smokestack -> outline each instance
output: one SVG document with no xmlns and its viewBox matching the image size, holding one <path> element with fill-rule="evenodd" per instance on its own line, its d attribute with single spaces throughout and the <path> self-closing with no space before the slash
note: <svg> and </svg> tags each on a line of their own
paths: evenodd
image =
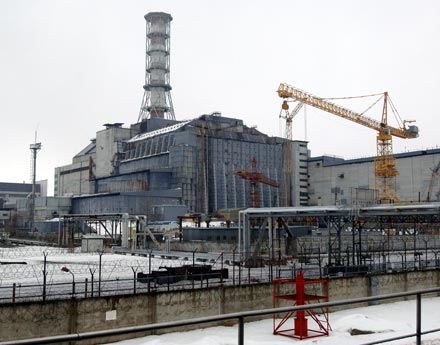
<svg viewBox="0 0 440 345">
<path fill-rule="evenodd" d="M 171 88 L 170 83 L 170 23 L 172 19 L 171 15 L 163 12 L 150 12 L 144 16 L 146 21 L 146 70 L 144 90 L 144 94 L 138 119 L 138 122 L 151 118 L 158 118 L 175 120 L 175 117 L 170 92 Z"/>
</svg>

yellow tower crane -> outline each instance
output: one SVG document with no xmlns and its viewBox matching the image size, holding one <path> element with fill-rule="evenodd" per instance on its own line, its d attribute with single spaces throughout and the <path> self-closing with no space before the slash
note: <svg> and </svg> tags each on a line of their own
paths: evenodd
<svg viewBox="0 0 440 345">
<path fill-rule="evenodd" d="M 288 109 L 287 101 L 290 99 L 317 108 L 378 131 L 377 140 L 377 155 L 374 160 L 375 187 L 378 193 L 378 202 L 383 203 L 393 203 L 399 201 L 396 191 L 396 177 L 398 173 L 394 156 L 393 157 L 392 140 L 393 136 L 406 139 L 409 139 L 418 137 L 418 128 L 413 125 L 407 127 L 406 124 L 415 121 L 403 121 L 399 128 L 388 125 L 388 105 L 390 105 L 394 112 L 395 108 L 389 97 L 387 92 L 383 93 L 383 104 L 381 121 L 375 120 L 364 115 L 335 104 L 323 98 L 318 97 L 314 95 L 287 84 L 281 83 L 277 91 L 279 97 L 284 98 L 282 109 Z"/>
</svg>

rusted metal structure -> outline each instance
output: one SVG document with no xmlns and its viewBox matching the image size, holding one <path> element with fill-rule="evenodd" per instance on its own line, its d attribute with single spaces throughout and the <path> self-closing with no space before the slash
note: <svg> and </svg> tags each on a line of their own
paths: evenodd
<svg viewBox="0 0 440 345">
<path fill-rule="evenodd" d="M 260 198 L 258 188 L 258 184 L 261 183 L 277 188 L 279 187 L 279 184 L 275 181 L 267 177 L 261 173 L 257 171 L 257 162 L 254 156 L 251 162 L 252 164 L 252 171 L 243 170 L 235 171 L 233 174 L 247 180 L 250 182 L 250 204 L 252 208 L 256 208 L 260 207 Z"/>
</svg>

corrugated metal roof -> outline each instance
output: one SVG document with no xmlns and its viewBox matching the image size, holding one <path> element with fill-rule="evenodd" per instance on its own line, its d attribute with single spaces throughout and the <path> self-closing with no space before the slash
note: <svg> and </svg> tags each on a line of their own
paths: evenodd
<svg viewBox="0 0 440 345">
<path fill-rule="evenodd" d="M 166 127 L 156 130 L 153 131 L 140 134 L 128 140 L 129 143 L 138 141 L 142 140 L 156 136 L 175 131 L 181 128 L 193 120 L 189 120 L 177 124 Z"/>
</svg>

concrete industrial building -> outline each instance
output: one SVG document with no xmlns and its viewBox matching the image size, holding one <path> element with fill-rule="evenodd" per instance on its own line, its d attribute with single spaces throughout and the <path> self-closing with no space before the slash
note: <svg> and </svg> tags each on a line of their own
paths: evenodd
<svg viewBox="0 0 440 345">
<path fill-rule="evenodd" d="M 149 213 L 154 215 L 153 206 L 158 205 L 182 204 L 187 206 L 189 210 L 211 214 L 220 209 L 249 207 L 249 183 L 233 174 L 234 170 L 251 170 L 249 157 L 255 156 L 258 162 L 258 170 L 275 181 L 282 182 L 282 139 L 269 137 L 253 129 L 244 126 L 241 120 L 226 118 L 216 115 L 204 115 L 199 118 L 137 135 L 124 142 L 125 149 L 117 155 L 122 157 L 107 175 L 94 175 L 100 162 L 96 157 L 96 141 L 80 154 L 74 157 L 74 161 L 94 162 L 77 171 L 75 162 L 69 166 L 57 168 L 58 188 L 66 194 L 75 196 L 72 202 L 74 213 L 125 212 L 135 214 Z M 341 205 L 360 205 L 371 204 L 375 202 L 374 179 L 374 157 L 347 160 L 329 156 L 307 157 L 307 142 L 293 141 L 292 146 L 292 206 Z M 440 181 L 439 176 L 440 148 L 395 154 L 399 175 L 397 179 L 397 191 L 402 202 L 440 201 Z M 283 190 L 264 185 L 259 185 L 262 201 L 261 206 L 281 206 Z M 202 139 L 205 143 L 206 155 L 203 160 L 201 155 Z M 202 170 L 206 172 L 205 179 L 201 179 Z M 115 131 L 114 126 L 103 131 Z M 88 189 L 86 196 L 80 192 Z M 76 179 L 82 175 L 82 182 Z M 102 163 L 108 165 L 109 161 Z"/>
<path fill-rule="evenodd" d="M 374 180 L 374 157 L 346 160 L 336 157 L 323 156 L 310 158 L 308 163 L 309 181 L 309 206 L 332 205 L 357 205 L 362 206 L 362 203 L 371 203 L 375 201 Z M 440 181 L 439 177 L 440 157 L 440 149 L 429 149 L 395 154 L 397 169 L 399 173 L 397 177 L 397 193 L 402 203 L 411 202 L 440 201 Z"/>
<path fill-rule="evenodd" d="M 233 175 L 234 170 L 250 170 L 250 157 L 255 156 L 258 162 L 258 170 L 278 182 L 282 182 L 282 139 L 269 137 L 251 128 L 246 127 L 241 120 L 222 117 L 218 115 L 204 115 L 197 119 L 181 122 L 158 119 L 145 120 L 148 128 L 158 128 L 160 123 L 165 123 L 166 127 L 134 135 L 142 124 L 136 124 L 129 129 L 123 128 L 118 124 L 106 126 L 87 147 L 74 157 L 71 165 L 56 168 L 55 195 L 74 196 L 74 213 L 124 212 L 143 215 L 155 205 L 183 204 L 193 211 L 211 213 L 219 209 L 249 207 L 249 183 Z M 374 157 L 349 160 L 327 156 L 308 158 L 307 142 L 293 141 L 292 146 L 292 206 L 319 205 L 351 205 L 357 202 L 371 202 L 375 201 L 374 186 Z M 433 149 L 395 154 L 399 175 L 397 179 L 397 191 L 402 202 L 439 201 L 440 182 L 438 177 L 440 157 L 440 149 Z M 279 206 L 283 190 L 263 185 L 259 185 L 263 206 Z M 202 158 L 202 144 L 206 149 Z"/>
<path fill-rule="evenodd" d="M 224 117 L 218 114 L 204 115 L 192 120 L 179 122 L 171 120 L 152 118 L 124 129 L 120 124 L 107 125 L 86 148 L 74 157 L 71 165 L 56 168 L 55 196 L 73 196 L 73 213 L 95 213 L 126 212 L 132 214 L 151 214 L 153 207 L 159 205 L 186 205 L 188 210 L 209 214 L 221 209 L 249 207 L 250 183 L 233 173 L 238 170 L 251 171 L 251 160 L 254 156 L 258 164 L 258 171 L 282 185 L 282 169 L 283 145 L 285 139 L 268 136 L 243 124 L 242 120 Z M 296 141 L 292 143 L 292 199 L 295 205 L 307 205 L 307 142 Z M 258 184 L 261 206 L 281 206 L 283 189 L 262 184 Z M 140 132 L 140 127 L 154 130 Z"/>
<path fill-rule="evenodd" d="M 213 215 L 219 210 L 250 207 L 251 194 L 259 194 L 259 207 L 284 206 L 331 205 L 338 204 L 349 205 L 360 202 L 369 203 L 376 201 L 373 165 L 373 158 L 346 160 L 324 156 L 310 159 L 306 141 L 291 141 L 277 137 L 270 137 L 253 128 L 247 127 L 242 120 L 223 116 L 219 113 L 206 114 L 186 121 L 176 121 L 170 91 L 170 14 L 155 12 L 146 15 L 146 63 L 144 93 L 137 123 L 125 128 L 122 123 L 105 124 L 88 145 L 73 158 L 72 163 L 55 169 L 55 196 L 72 196 L 72 214 L 113 213 L 146 214 L 153 217 L 157 205 L 184 205 L 188 211 Z M 433 201 L 439 198 L 438 163 L 440 158 L 438 150 L 428 150 L 396 155 L 399 174 L 397 179 L 398 193 L 402 201 Z M 256 185 L 257 191 L 252 190 L 250 182 L 235 175 L 236 171 L 256 172 L 252 169 L 278 184 L 280 188 L 260 183 Z M 290 171 L 290 183 L 285 183 L 285 171 Z M 258 165 L 253 167 L 251 162 L 254 157 Z M 291 158 L 286 160 L 286 151 Z"/>
<path fill-rule="evenodd" d="M 33 184 L 27 183 L 22 183 L 0 182 L 0 230 L 5 228 L 10 222 L 16 224 L 15 215 L 19 215 L 18 209 L 21 207 L 18 205 L 24 205 L 25 213 L 22 218 L 22 223 L 28 221 L 30 216 L 30 200 L 33 189 Z M 47 195 L 47 180 L 40 181 L 37 181 L 35 185 L 35 194 L 37 198 L 45 198 Z"/>
<path fill-rule="evenodd" d="M 27 199 L 32 192 L 32 184 L 28 183 L 18 183 L 4 182 L 0 182 L 0 208 L 9 208 L 16 209 L 16 203 L 18 200 Z M 42 181 L 36 181 L 35 192 L 37 197 L 43 196 L 47 196 L 47 180 Z"/>
<path fill-rule="evenodd" d="M 204 115 L 185 121 L 176 121 L 170 91 L 170 23 L 173 17 L 160 11 L 146 14 L 146 62 L 144 94 L 137 123 L 127 128 L 122 127 L 122 123 L 107 124 L 86 147 L 73 158 L 72 164 L 55 169 L 55 196 L 72 196 L 72 212 L 84 214 L 91 213 L 123 213 L 152 215 L 156 205 L 185 205 L 188 210 L 205 214 L 212 214 L 221 209 L 250 207 L 250 194 L 258 194 L 261 206 L 279 206 L 284 199 L 297 206 L 307 204 L 307 143 L 300 141 L 291 142 L 291 180 L 289 191 L 261 183 L 254 185 L 234 174 L 238 170 L 253 173 L 257 172 L 279 185 L 283 186 L 283 161 L 286 139 L 268 136 L 253 128 L 248 127 L 239 119 L 224 117 L 219 113 Z M 252 167 L 251 161 L 254 157 L 258 167 Z M 289 193 L 289 199 L 282 193 Z"/>
</svg>

